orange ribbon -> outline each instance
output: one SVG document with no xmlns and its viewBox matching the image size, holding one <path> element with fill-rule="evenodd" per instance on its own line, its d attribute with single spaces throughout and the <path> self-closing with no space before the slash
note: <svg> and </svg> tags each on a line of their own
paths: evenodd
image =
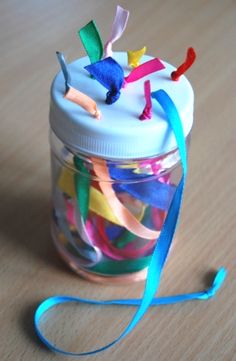
<svg viewBox="0 0 236 361">
<path fill-rule="evenodd" d="M 98 120 L 102 119 L 101 118 L 101 113 L 99 109 L 98 110 L 97 105 L 95 101 L 85 94 L 70 86 L 68 90 L 65 94 L 64 97 L 69 100 L 75 103 L 83 108 L 91 114 Z"/>
</svg>

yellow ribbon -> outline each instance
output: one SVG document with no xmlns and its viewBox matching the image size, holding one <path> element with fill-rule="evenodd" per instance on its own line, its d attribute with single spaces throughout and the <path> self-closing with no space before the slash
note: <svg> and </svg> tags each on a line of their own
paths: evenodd
<svg viewBox="0 0 236 361">
<path fill-rule="evenodd" d="M 127 51 L 128 59 L 128 65 L 132 67 L 133 68 L 135 68 L 141 64 L 139 62 L 141 58 L 146 52 L 146 47 L 145 45 L 142 49 L 134 51 Z"/>
</svg>

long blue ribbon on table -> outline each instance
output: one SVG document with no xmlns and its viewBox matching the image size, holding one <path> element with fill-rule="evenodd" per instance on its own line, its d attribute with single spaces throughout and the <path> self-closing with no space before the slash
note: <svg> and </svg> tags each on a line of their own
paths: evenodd
<svg viewBox="0 0 236 361">
<path fill-rule="evenodd" d="M 152 97 L 158 101 L 165 113 L 170 126 L 174 132 L 179 150 L 183 171 L 182 177 L 177 187 L 168 212 L 159 238 L 154 250 L 148 270 L 145 288 L 142 299 L 130 299 L 102 301 L 69 296 L 56 296 L 48 298 L 39 305 L 35 313 L 34 321 L 36 332 L 44 344 L 53 351 L 61 353 L 70 356 L 86 356 L 98 353 L 107 349 L 115 344 L 125 337 L 134 328 L 144 315 L 150 306 L 169 304 L 183 302 L 196 299 L 205 300 L 213 297 L 223 282 L 226 276 L 226 271 L 223 267 L 219 269 L 210 288 L 206 290 L 199 292 L 181 295 L 154 298 L 155 294 L 158 289 L 162 272 L 173 238 L 179 216 L 186 176 L 187 174 L 187 157 L 185 141 L 182 125 L 178 112 L 172 100 L 164 90 L 160 90 L 152 93 Z M 78 353 L 71 352 L 61 349 L 49 341 L 43 334 L 40 328 L 40 319 L 43 314 L 56 305 L 71 302 L 77 302 L 98 305 L 116 305 L 139 306 L 131 321 L 122 333 L 115 340 L 101 348 L 86 352 Z"/>
</svg>

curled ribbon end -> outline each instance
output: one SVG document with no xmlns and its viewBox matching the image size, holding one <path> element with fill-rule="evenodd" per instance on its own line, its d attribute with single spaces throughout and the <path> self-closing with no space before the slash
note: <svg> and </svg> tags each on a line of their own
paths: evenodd
<svg viewBox="0 0 236 361">
<path fill-rule="evenodd" d="M 226 269 L 222 267 L 217 271 L 217 272 L 214 279 L 211 287 L 207 290 L 206 289 L 201 299 L 208 299 L 214 297 L 217 292 L 221 287 L 226 277 L 227 273 Z"/>
<path fill-rule="evenodd" d="M 220 288 L 226 278 L 227 274 L 227 272 L 225 268 L 223 267 L 221 267 L 217 272 L 214 280 L 212 286 L 213 291 L 214 289 L 214 293 L 216 293 Z"/>
<path fill-rule="evenodd" d="M 120 96 L 120 92 L 119 91 L 117 92 L 108 91 L 107 94 L 106 100 L 106 104 L 109 104 L 110 105 L 114 103 L 118 100 Z"/>
<path fill-rule="evenodd" d="M 142 120 L 148 120 L 152 118 L 152 113 L 151 109 L 144 109 L 143 113 L 140 115 L 139 119 Z"/>
<path fill-rule="evenodd" d="M 179 80 L 179 77 L 185 73 L 192 65 L 194 62 L 196 58 L 196 54 L 194 49 L 191 46 L 187 51 L 187 55 L 185 61 L 178 67 L 176 71 L 172 72 L 171 77 L 173 81 L 175 81 Z"/>
<path fill-rule="evenodd" d="M 187 56 L 191 61 L 191 66 L 193 63 L 196 59 L 196 53 L 194 49 L 195 48 L 190 47 L 189 49 L 188 47 Z"/>
<path fill-rule="evenodd" d="M 176 72 L 178 71 L 173 71 L 171 74 L 171 79 L 174 81 L 178 81 L 180 77 L 178 73 Z"/>
<path fill-rule="evenodd" d="M 98 109 L 96 109 L 93 115 L 94 116 L 96 120 L 100 120 L 101 119 L 101 115 L 102 115 L 100 110 Z"/>
</svg>

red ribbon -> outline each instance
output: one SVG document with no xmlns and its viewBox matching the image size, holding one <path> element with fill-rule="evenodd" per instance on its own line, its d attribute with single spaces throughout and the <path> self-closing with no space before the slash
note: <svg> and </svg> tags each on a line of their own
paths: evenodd
<svg viewBox="0 0 236 361">
<path fill-rule="evenodd" d="M 178 81 L 180 76 L 184 74 L 191 66 L 194 62 L 196 58 L 196 54 L 194 49 L 191 46 L 187 51 L 186 60 L 178 67 L 176 71 L 174 71 L 171 73 L 171 77 L 173 81 Z"/>
</svg>

